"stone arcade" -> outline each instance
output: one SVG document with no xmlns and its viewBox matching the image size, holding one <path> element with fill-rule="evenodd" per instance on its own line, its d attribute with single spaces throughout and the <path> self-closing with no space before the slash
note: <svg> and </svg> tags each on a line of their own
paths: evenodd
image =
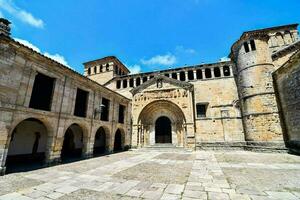
<svg viewBox="0 0 300 200">
<path fill-rule="evenodd" d="M 288 91 L 288 87 L 299 88 L 299 55 L 300 43 L 296 24 L 282 26 L 245 32 L 232 46 L 230 55 L 231 61 L 197 65 L 158 71 L 130 75 L 125 65 L 117 57 L 111 56 L 84 63 L 84 76 L 63 65 L 40 54 L 10 37 L 9 21 L 0 18 L 0 171 L 2 175 L 13 163 L 36 162 L 45 163 L 51 165 L 77 158 L 115 152 L 130 148 L 150 147 L 163 143 L 178 147 L 196 150 L 200 149 L 233 148 L 260 150 L 286 150 L 287 147 L 298 153 L 300 140 L 299 127 L 300 121 L 297 112 L 300 98 L 296 89 L 294 98 Z M 293 73 L 293 76 L 285 76 Z"/>
</svg>

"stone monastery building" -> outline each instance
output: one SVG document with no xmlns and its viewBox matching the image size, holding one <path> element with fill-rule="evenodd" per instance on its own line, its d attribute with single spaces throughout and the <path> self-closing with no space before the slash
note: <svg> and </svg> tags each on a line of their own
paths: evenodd
<svg viewBox="0 0 300 200">
<path fill-rule="evenodd" d="M 227 148 L 257 150 L 286 151 L 300 152 L 300 45 L 297 28 L 298 24 L 294 24 L 244 32 L 232 46 L 230 55 L 231 61 L 196 65 L 131 75 L 125 65 L 117 57 L 111 56 L 84 63 L 84 76 L 16 41 L 10 35 L 10 22 L 1 17 L 0 22 L 0 173 L 4 174 L 14 163 L 42 162 L 48 165 L 59 163 L 78 157 L 85 157 L 124 150 L 131 148 L 152 147 L 159 145 L 171 146 L 193 150 Z"/>
</svg>

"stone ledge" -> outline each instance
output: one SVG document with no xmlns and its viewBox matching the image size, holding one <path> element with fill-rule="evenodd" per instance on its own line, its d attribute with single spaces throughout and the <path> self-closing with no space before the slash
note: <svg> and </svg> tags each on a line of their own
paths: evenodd
<svg viewBox="0 0 300 200">
<path fill-rule="evenodd" d="M 244 150 L 262 152 L 282 152 L 284 153 L 288 150 L 285 146 L 284 142 L 257 142 L 249 141 L 241 142 L 243 141 L 239 142 L 205 142 L 197 143 L 196 146 L 196 150 Z"/>
</svg>

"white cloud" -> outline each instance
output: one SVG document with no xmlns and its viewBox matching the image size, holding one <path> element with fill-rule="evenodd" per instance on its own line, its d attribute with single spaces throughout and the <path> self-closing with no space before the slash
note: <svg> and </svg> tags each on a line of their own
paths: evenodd
<svg viewBox="0 0 300 200">
<path fill-rule="evenodd" d="M 135 65 L 129 66 L 126 67 L 130 70 L 130 74 L 136 74 L 141 72 L 141 66 L 136 64 Z"/>
<path fill-rule="evenodd" d="M 36 51 L 40 53 L 41 52 L 39 48 L 26 40 L 21 39 L 17 38 L 14 38 L 16 41 L 30 48 L 31 48 Z"/>
<path fill-rule="evenodd" d="M 65 58 L 62 56 L 58 54 L 50 54 L 47 52 L 45 52 L 44 55 L 45 56 L 50 58 L 70 68 L 71 68 L 68 64 Z"/>
<path fill-rule="evenodd" d="M 72 69 L 74 69 L 68 65 L 68 63 L 65 58 L 61 55 L 56 53 L 57 54 L 51 54 L 47 52 L 42 53 L 40 49 L 36 46 L 29 42 L 29 41 L 17 38 L 14 38 L 15 40 L 24 45 L 38 52 L 39 53 L 43 54 L 43 55 L 56 61 Z"/>
<path fill-rule="evenodd" d="M 177 60 L 175 56 L 170 53 L 169 53 L 165 55 L 158 55 L 151 58 L 147 60 L 141 59 L 141 63 L 145 65 L 165 65 L 167 66 L 175 64 Z"/>
<path fill-rule="evenodd" d="M 225 56 L 225 57 L 220 58 L 220 62 L 224 62 L 232 60 L 231 59 Z"/>
<path fill-rule="evenodd" d="M 196 50 L 189 48 L 185 48 L 182 46 L 176 46 L 175 51 L 178 53 L 182 53 L 193 54 L 197 53 Z"/>
<path fill-rule="evenodd" d="M 44 27 L 44 23 L 43 20 L 36 18 L 30 13 L 17 7 L 13 2 L 12 0 L 0 0 L 0 8 L 4 10 L 20 20 L 30 25 L 38 28 L 42 28 Z"/>
</svg>

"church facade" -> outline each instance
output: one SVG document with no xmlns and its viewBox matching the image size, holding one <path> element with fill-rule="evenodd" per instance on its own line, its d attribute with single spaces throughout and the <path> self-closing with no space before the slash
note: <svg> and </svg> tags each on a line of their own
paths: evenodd
<svg viewBox="0 0 300 200">
<path fill-rule="evenodd" d="M 296 150 L 300 140 L 299 131 L 295 125 L 300 123 L 296 113 L 292 124 L 288 124 L 286 119 L 295 111 L 289 109 L 300 97 L 290 104 L 285 104 L 290 95 L 283 92 L 289 89 L 280 86 L 287 72 L 296 74 L 293 81 L 299 78 L 295 72 L 299 68 L 299 55 L 300 43 L 298 35 L 297 24 L 288 25 L 245 32 L 232 46 L 230 55 L 231 61 L 194 65 L 146 73 L 132 74 L 122 62 L 114 55 L 84 63 L 84 75 L 79 74 L 70 68 L 40 54 L 13 39 L 10 35 L 9 21 L 0 18 L 0 171 L 3 175 L 12 165 L 27 161 L 42 161 L 48 165 L 64 162 L 74 158 L 89 157 L 133 148 L 154 147 L 161 144 L 194 150 L 228 148 L 238 149 L 283 150 L 292 145 Z M 296 80 L 293 87 L 300 85 Z"/>
</svg>

